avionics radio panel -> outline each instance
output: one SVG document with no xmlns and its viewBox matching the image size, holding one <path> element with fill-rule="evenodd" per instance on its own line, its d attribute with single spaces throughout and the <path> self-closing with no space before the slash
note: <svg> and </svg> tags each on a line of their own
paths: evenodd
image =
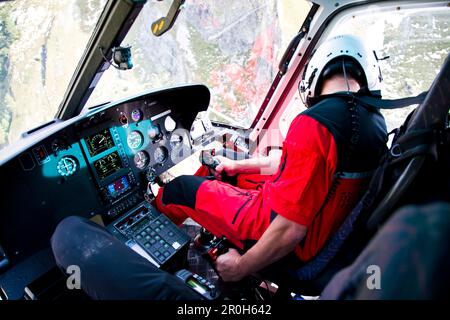
<svg viewBox="0 0 450 320">
<path fill-rule="evenodd" d="M 112 204 L 124 196 L 130 193 L 138 183 L 130 167 L 130 164 L 124 146 L 115 127 L 110 128 L 106 128 L 95 131 L 80 141 L 83 147 L 94 176 L 99 188 L 102 198 L 106 204 Z"/>
<path fill-rule="evenodd" d="M 146 202 L 143 202 L 136 207 L 121 218 L 110 224 L 107 228 L 110 232 L 132 249 L 158 267 L 165 269 L 170 269 L 174 267 L 180 267 L 186 259 L 187 250 L 190 242 L 190 238 L 185 232 L 180 229 L 164 215 Z"/>
</svg>

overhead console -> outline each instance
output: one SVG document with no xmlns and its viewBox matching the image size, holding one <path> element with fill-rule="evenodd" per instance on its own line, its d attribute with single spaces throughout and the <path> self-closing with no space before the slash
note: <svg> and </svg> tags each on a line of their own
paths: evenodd
<svg viewBox="0 0 450 320">
<path fill-rule="evenodd" d="M 139 96 L 122 102 L 101 107 L 87 113 L 63 128 L 32 144 L 23 152 L 0 167 L 0 177 L 6 184 L 0 205 L 0 243 L 14 263 L 48 245 L 51 234 L 59 221 L 70 215 L 78 215 L 88 217 L 100 215 L 106 223 L 113 221 L 142 201 L 147 183 L 176 164 L 191 146 L 189 131 L 198 112 L 206 110 L 209 103 L 209 91 L 205 86 L 196 85 L 169 89 Z"/>
</svg>

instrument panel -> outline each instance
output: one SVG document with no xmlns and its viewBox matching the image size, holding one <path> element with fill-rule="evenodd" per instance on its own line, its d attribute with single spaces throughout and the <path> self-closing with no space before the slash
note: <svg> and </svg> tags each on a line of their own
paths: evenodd
<svg viewBox="0 0 450 320">
<path fill-rule="evenodd" d="M 48 247 L 50 238 L 57 224 L 64 218 L 71 215 L 77 215 L 89 218 L 99 215 L 105 224 L 112 222 L 144 200 L 144 192 L 147 188 L 147 184 L 180 161 L 180 150 L 184 150 L 184 157 L 190 156 L 191 146 L 189 131 L 198 112 L 206 110 L 209 104 L 209 89 L 200 85 L 192 85 L 148 93 L 122 102 L 101 107 L 78 117 L 59 129 L 36 141 L 0 167 L 0 178 L 9 184 L 1 197 L 5 200 L 0 203 L 0 243 L 7 252 L 12 262 L 19 261 L 40 249 Z"/>
<path fill-rule="evenodd" d="M 182 147 L 190 149 L 190 142 L 188 138 L 183 140 L 180 135 L 187 135 L 187 131 L 176 119 L 170 107 L 154 102 L 145 101 L 131 103 L 122 108 L 118 108 L 103 116 L 108 120 L 104 123 L 83 129 L 79 142 L 84 151 L 84 155 L 100 192 L 102 200 L 105 204 L 113 204 L 119 199 L 148 182 L 148 176 L 155 177 L 176 164 L 177 160 L 172 156 L 172 152 Z M 107 213 L 108 218 L 113 218 L 121 213 L 114 210 Z M 174 144 L 173 139 L 184 141 L 184 143 Z"/>
</svg>

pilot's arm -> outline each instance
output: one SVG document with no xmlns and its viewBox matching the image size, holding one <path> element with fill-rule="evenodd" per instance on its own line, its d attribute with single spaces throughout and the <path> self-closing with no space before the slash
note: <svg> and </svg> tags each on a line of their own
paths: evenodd
<svg viewBox="0 0 450 320">
<path fill-rule="evenodd" d="M 269 265 L 295 250 L 296 246 L 302 241 L 324 202 L 330 189 L 337 166 L 337 151 L 333 137 L 327 128 L 308 116 L 299 115 L 293 122 L 283 145 L 282 164 L 279 168 L 279 172 L 275 174 L 273 180 L 266 182 L 264 190 L 264 204 L 268 212 L 276 213 L 276 217 L 262 235 L 256 244 L 241 257 L 236 250 L 231 250 L 217 259 L 217 269 L 224 280 L 229 281 L 236 281 Z"/>
<path fill-rule="evenodd" d="M 220 275 L 224 281 L 239 281 L 244 277 L 261 269 L 285 256 L 289 253 L 293 251 L 296 246 L 304 237 L 306 233 L 306 227 L 297 223 L 287 219 L 282 216 L 278 215 L 267 229 L 259 240 L 251 249 L 241 256 L 236 250 L 232 249 L 227 253 L 218 257 L 216 261 L 216 267 Z"/>
<path fill-rule="evenodd" d="M 267 175 L 274 174 L 277 170 L 279 166 L 281 157 L 281 150 L 275 150 L 267 156 L 263 157 L 256 157 L 248 159 L 238 160 L 232 160 L 222 156 L 215 157 L 221 162 L 214 171 L 215 177 L 220 180 L 224 172 L 229 176 L 233 176 L 236 174 L 240 174 L 244 173 L 251 174 L 253 173 Z"/>
</svg>

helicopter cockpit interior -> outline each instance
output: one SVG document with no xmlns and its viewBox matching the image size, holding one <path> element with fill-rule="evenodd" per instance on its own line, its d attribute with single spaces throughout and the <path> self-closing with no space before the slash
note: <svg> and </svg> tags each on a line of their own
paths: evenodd
<svg viewBox="0 0 450 320">
<path fill-rule="evenodd" d="M 277 55 L 264 49 L 269 43 L 261 37 L 251 43 L 252 51 L 245 52 L 248 63 L 245 70 L 238 67 L 231 58 L 223 58 L 223 65 L 200 69 L 210 82 L 194 81 L 187 85 L 178 79 L 161 90 L 150 85 L 159 72 L 168 64 L 177 64 L 178 71 L 196 73 L 191 65 L 212 63 L 215 52 L 238 50 L 239 40 L 243 43 L 250 37 L 245 29 L 229 31 L 221 25 L 223 7 L 212 9 L 203 1 L 164 1 L 110 0 L 105 3 L 88 43 L 58 109 L 55 119 L 23 133 L 20 138 L 1 150 L 0 171 L 2 201 L 0 205 L 0 286 L 3 299 L 57 300 L 63 298 L 87 298 L 64 287 L 67 276 L 56 267 L 49 241 L 58 223 L 68 216 L 81 216 L 100 224 L 125 244 L 160 268 L 176 275 L 203 298 L 213 300 L 228 296 L 234 299 L 269 300 L 276 290 L 264 278 L 265 290 L 259 277 L 245 282 L 246 290 L 220 287 L 220 280 L 204 254 L 193 248 L 194 237 L 208 237 L 208 232 L 190 220 L 179 228 L 151 205 L 159 187 L 181 174 L 193 174 L 201 164 L 208 164 L 206 157 L 219 153 L 234 159 L 265 155 L 281 148 L 283 139 L 293 117 L 304 109 L 297 93 L 299 79 L 314 48 L 326 38 L 352 28 L 355 32 L 373 32 L 382 34 L 374 42 L 389 46 L 380 58 L 381 67 L 385 61 L 394 61 L 392 65 L 385 65 L 386 96 L 391 99 L 410 97 L 428 90 L 439 72 L 449 51 L 449 1 L 378 1 L 368 4 L 364 1 L 306 1 L 289 42 L 284 42 Z M 400 61 L 414 49 L 401 46 L 397 38 L 390 39 L 397 30 L 405 30 L 403 36 L 422 47 L 430 50 L 425 63 L 429 70 L 417 81 L 404 79 L 408 67 L 417 62 L 418 54 L 407 65 Z M 243 16 L 234 16 L 228 28 L 258 20 L 265 5 L 254 4 Z M 390 130 L 401 126 L 410 112 L 416 108 L 417 104 L 388 112 Z M 196 42 L 201 58 L 195 61 L 188 56 L 195 51 L 184 48 L 186 56 L 181 60 L 175 50 L 166 44 L 176 40 L 187 47 Z M 213 104 L 240 104 L 250 93 L 260 98 L 253 104 L 244 104 L 231 114 L 217 112 L 223 107 L 211 108 Z M 129 70 L 142 70 L 149 60 L 154 68 L 146 74 L 149 83 L 134 85 L 138 78 Z M 272 70 L 268 75 L 270 83 L 262 81 L 263 76 L 248 76 L 255 64 L 262 64 Z M 236 82 L 241 75 L 255 86 L 247 89 L 245 81 L 240 84 L 240 91 L 230 91 L 229 82 Z M 412 35 L 417 21 L 426 21 L 427 27 L 417 39 Z M 211 236 L 206 256 L 223 245 L 222 241 Z M 200 41 L 221 38 L 234 45 L 226 48 Z M 166 16 L 151 11 L 160 3 L 165 2 Z M 150 38 L 154 47 L 138 46 L 142 38 Z M 196 29 L 194 18 L 204 22 L 205 33 Z M 434 32 L 436 39 L 422 44 L 428 32 Z M 446 111 L 437 112 L 447 126 L 448 106 Z M 260 32 L 272 33 L 271 19 Z M 319 290 L 304 290 L 318 296 L 326 284 L 322 283 Z M 159 46 L 157 41 L 169 36 L 173 37 Z M 369 27 L 363 31 L 357 28 L 364 21 Z M 404 72 L 393 77 L 395 66 Z M 211 33 L 208 28 L 215 23 L 219 26 Z M 186 11 L 190 12 L 190 20 L 182 16 Z M 283 12 L 288 16 L 290 1 Z M 381 24 L 380 16 L 391 23 Z M 407 22 L 414 27 L 401 26 Z M 276 134 L 265 134 L 272 129 Z"/>
</svg>

